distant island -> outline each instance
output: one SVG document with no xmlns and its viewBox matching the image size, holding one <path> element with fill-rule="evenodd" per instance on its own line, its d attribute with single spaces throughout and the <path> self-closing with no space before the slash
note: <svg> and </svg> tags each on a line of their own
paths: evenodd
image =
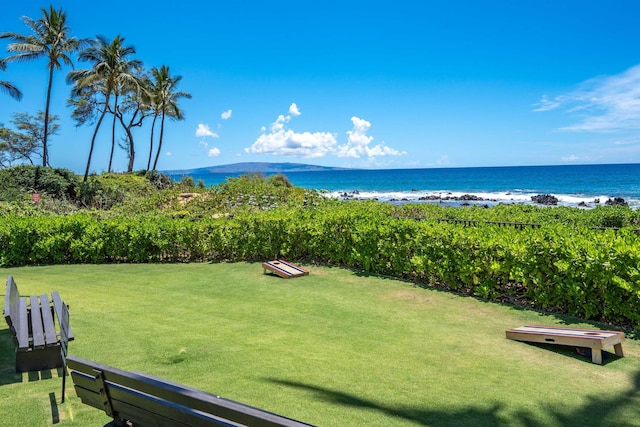
<svg viewBox="0 0 640 427">
<path fill-rule="evenodd" d="M 349 170 L 348 168 L 332 167 L 295 163 L 280 163 L 258 162 L 243 162 L 223 165 L 219 165 L 193 169 L 162 171 L 169 175 L 189 175 L 196 174 L 219 173 L 235 174 L 240 173 L 278 173 L 299 172 L 322 171 Z"/>
</svg>

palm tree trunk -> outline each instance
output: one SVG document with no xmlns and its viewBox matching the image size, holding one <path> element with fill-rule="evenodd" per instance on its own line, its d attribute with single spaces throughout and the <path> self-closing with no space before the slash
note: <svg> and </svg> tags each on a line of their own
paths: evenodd
<svg viewBox="0 0 640 427">
<path fill-rule="evenodd" d="M 49 78 L 47 91 L 45 111 L 44 118 L 43 146 L 43 166 L 47 166 L 49 164 L 48 151 L 48 131 L 49 119 L 50 101 L 52 88 L 52 84 L 54 69 L 53 65 L 49 65 Z"/>
<path fill-rule="evenodd" d="M 159 114 L 155 114 L 154 117 L 152 124 L 151 130 L 150 145 L 150 149 L 147 167 L 147 171 L 151 170 L 150 169 L 152 156 L 153 154 L 153 147 L 154 129 L 156 120 Z"/>
<path fill-rule="evenodd" d="M 131 126 L 127 126 L 124 122 L 123 118 L 120 114 L 118 117 L 122 126 L 126 132 L 128 140 L 128 154 L 129 160 L 128 165 L 127 172 L 132 172 L 135 158 L 135 153 L 133 136 L 131 130 Z"/>
<path fill-rule="evenodd" d="M 162 112 L 161 127 L 159 140 L 157 153 L 156 156 L 153 168 L 153 170 L 156 170 L 159 157 L 160 156 L 163 139 L 164 125 L 165 118 L 165 114 L 164 109 Z"/>
<path fill-rule="evenodd" d="M 114 101 L 113 121 L 112 124 L 112 136 L 111 149 L 108 168 L 108 172 L 110 173 L 112 168 L 112 162 L 114 154 L 115 144 L 115 137 L 116 117 L 117 107 L 118 103 L 117 102 L 118 94 L 116 93 Z"/>
<path fill-rule="evenodd" d="M 133 137 L 131 132 L 127 127 L 127 132 L 129 140 L 129 159 L 128 168 L 127 172 L 132 172 L 133 170 L 135 158 L 135 153 Z"/>
<path fill-rule="evenodd" d="M 108 94 L 105 100 L 105 106 L 99 118 L 94 131 L 91 142 L 86 169 L 84 175 L 83 182 L 87 181 L 89 173 L 91 160 L 93 152 L 98 131 L 104 118 L 106 114 L 109 100 Z"/>
</svg>

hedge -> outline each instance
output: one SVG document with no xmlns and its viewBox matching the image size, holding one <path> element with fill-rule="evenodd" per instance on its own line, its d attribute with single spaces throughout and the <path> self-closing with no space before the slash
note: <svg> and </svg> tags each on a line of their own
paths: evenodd
<svg viewBox="0 0 640 427">
<path fill-rule="evenodd" d="M 170 218 L 159 215 L 139 215 L 101 220 L 86 214 L 48 217 L 23 217 L 12 215 L 0 216 L 0 264 L 5 266 L 71 263 L 244 261 L 282 258 L 347 266 L 374 273 L 409 279 L 420 284 L 441 287 L 490 300 L 503 301 L 633 328 L 640 326 L 640 237 L 633 229 L 601 230 L 550 222 L 538 228 L 519 229 L 488 224 L 468 227 L 423 216 L 420 220 L 398 214 L 397 208 L 381 203 L 342 202 L 312 209 L 300 207 L 233 215 L 229 217 Z"/>
</svg>

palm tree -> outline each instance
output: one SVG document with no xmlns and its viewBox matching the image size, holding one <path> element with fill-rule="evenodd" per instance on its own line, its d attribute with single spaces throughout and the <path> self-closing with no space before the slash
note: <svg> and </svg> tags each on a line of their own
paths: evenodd
<svg viewBox="0 0 640 427">
<path fill-rule="evenodd" d="M 148 108 L 153 116 L 153 118 L 150 135 L 150 145 L 148 161 L 146 171 L 149 171 L 151 167 L 151 162 L 153 157 L 153 153 L 155 125 L 158 117 L 161 113 L 158 103 L 156 101 L 156 93 L 158 90 L 155 86 L 154 82 L 150 79 L 148 77 L 145 81 L 146 92 L 148 96 Z"/>
<path fill-rule="evenodd" d="M 15 53 L 5 59 L 8 61 L 28 61 L 46 57 L 48 61 L 48 81 L 45 110 L 43 146 L 43 166 L 47 166 L 49 162 L 48 155 L 48 146 L 50 102 L 54 71 L 56 69 L 60 70 L 63 64 L 73 67 L 73 62 L 69 55 L 81 48 L 86 41 L 69 36 L 70 29 L 66 26 L 66 14 L 61 10 L 55 10 L 51 5 L 49 10 L 42 8 L 43 16 L 37 20 L 24 16 L 22 20 L 33 34 L 29 35 L 7 32 L 0 34 L 0 38 L 6 38 L 13 42 L 7 46 L 7 51 Z"/>
<path fill-rule="evenodd" d="M 135 53 L 135 48 L 131 46 L 124 46 L 124 39 L 119 34 L 110 42 L 103 36 L 98 36 L 95 42 L 88 48 L 80 52 L 78 60 L 90 62 L 94 65 L 91 69 L 71 71 L 67 76 L 67 81 L 75 84 L 72 90 L 72 97 L 86 97 L 87 89 L 94 91 L 98 90 L 103 99 L 100 106 L 101 110 L 93 133 L 84 179 L 85 183 L 88 176 L 97 134 L 104 118 L 110 107 L 111 96 L 122 86 L 139 86 L 140 82 L 135 73 L 142 65 L 141 61 L 128 58 Z"/>
<path fill-rule="evenodd" d="M 154 111 L 154 123 L 159 114 L 161 118 L 161 126 L 157 152 L 152 170 L 156 170 L 158 161 L 161 151 L 163 139 L 165 118 L 168 117 L 177 120 L 183 120 L 184 116 L 178 105 L 179 99 L 184 98 L 190 99 L 192 95 L 186 92 L 176 91 L 176 87 L 183 77 L 179 76 L 172 77 L 168 66 L 162 65 L 159 69 L 153 66 L 151 73 L 153 80 L 151 97 L 152 95 L 155 106 Z"/>
<path fill-rule="evenodd" d="M 0 90 L 6 93 L 13 98 L 17 100 L 21 100 L 23 95 L 21 91 L 10 82 L 0 80 Z M 6 61 L 0 59 L 0 71 L 6 71 Z"/>
</svg>

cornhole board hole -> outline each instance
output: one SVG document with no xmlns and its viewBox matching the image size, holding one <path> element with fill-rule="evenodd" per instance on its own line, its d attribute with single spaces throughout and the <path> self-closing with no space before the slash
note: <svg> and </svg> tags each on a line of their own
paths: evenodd
<svg viewBox="0 0 640 427">
<path fill-rule="evenodd" d="M 538 343 L 553 344 L 580 347 L 586 347 L 591 348 L 592 362 L 598 364 L 602 364 L 602 349 L 609 346 L 613 346 L 616 355 L 623 357 L 622 343 L 625 337 L 623 332 L 606 330 L 596 330 L 547 326 L 525 326 L 517 328 L 506 330 L 506 337 L 513 340 Z"/>
<path fill-rule="evenodd" d="M 262 263 L 263 269 L 263 273 L 267 274 L 267 271 L 270 271 L 281 277 L 285 278 L 289 278 L 303 276 L 309 274 L 309 271 L 303 268 L 290 263 L 279 259 L 280 260 L 267 261 Z"/>
</svg>

